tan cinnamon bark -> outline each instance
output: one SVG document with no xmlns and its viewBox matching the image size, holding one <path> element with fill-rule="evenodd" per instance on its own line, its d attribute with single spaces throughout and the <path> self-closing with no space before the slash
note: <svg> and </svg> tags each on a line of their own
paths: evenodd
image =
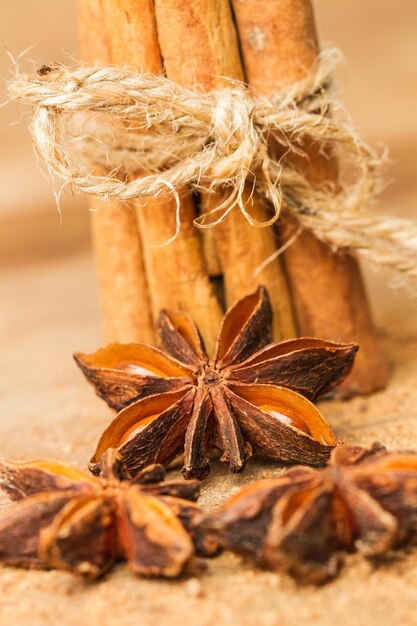
<svg viewBox="0 0 417 626">
<path fill-rule="evenodd" d="M 228 0 L 156 0 L 155 5 L 159 43 L 167 75 L 171 79 L 185 86 L 205 91 L 223 87 L 228 84 L 224 77 L 242 80 L 243 74 L 234 24 Z M 274 312 L 274 332 L 276 340 L 293 336 L 296 332 L 285 275 L 282 269 L 280 259 L 275 259 L 258 276 L 254 276 L 255 269 L 277 249 L 276 235 L 273 228 L 255 228 L 248 223 L 236 207 L 223 223 L 212 229 L 210 244 L 215 247 L 224 277 L 226 303 L 230 304 L 252 291 L 259 284 L 264 284 L 268 289 Z M 251 201 L 249 189 L 246 194 L 249 212 L 260 221 L 265 221 L 269 215 L 259 196 L 255 193 Z M 221 193 L 211 196 L 202 194 L 202 206 L 207 211 L 221 203 L 227 197 Z"/>
<path fill-rule="evenodd" d="M 175 233 L 175 213 L 171 198 L 144 203 L 138 207 L 138 216 L 143 242 L 143 249 L 148 278 L 151 289 L 152 308 L 154 316 L 163 308 L 185 310 L 189 312 L 199 327 L 210 355 L 214 352 L 216 338 L 222 318 L 222 311 L 209 280 L 207 267 L 205 262 L 201 238 L 192 222 L 197 217 L 192 197 L 186 190 L 181 195 L 181 231 L 176 240 L 163 248 L 152 248 L 152 244 L 163 244 Z"/>
<path fill-rule="evenodd" d="M 153 338 L 153 327 L 150 310 L 147 284 L 135 214 L 135 210 L 115 200 L 104 202 L 95 198 L 90 198 L 93 245 L 99 281 L 99 287 L 106 338 L 110 341 L 134 341 L 151 342 Z M 108 64 L 109 57 L 104 34 L 104 24 L 100 0 L 78 0 L 78 11 L 80 54 L 85 61 L 93 63 L 100 61 Z"/>
<path fill-rule="evenodd" d="M 359 342 L 360 348 L 353 372 L 343 385 L 342 392 L 346 395 L 371 392 L 384 386 L 386 382 L 386 367 L 378 345 L 358 262 L 346 253 L 332 253 L 329 247 L 321 242 L 310 232 L 304 231 L 284 254 L 301 333 L 305 335 L 318 336 L 340 341 L 353 340 Z M 311 0 L 232 0 L 240 41 L 247 79 L 256 94 L 268 94 L 276 88 L 298 80 L 303 77 L 317 56 L 318 44 Z M 303 167 L 313 181 L 333 180 L 337 174 L 337 165 L 334 159 L 321 156 L 311 147 L 309 151 L 310 160 L 298 160 L 298 166 Z"/>
<path fill-rule="evenodd" d="M 161 308 L 168 307 L 173 310 L 184 308 L 192 315 L 202 332 L 209 351 L 213 349 L 221 317 L 221 310 L 212 290 L 205 263 L 200 236 L 193 226 L 195 210 L 191 196 L 185 193 L 181 197 L 181 232 L 177 239 L 169 245 L 162 247 L 153 247 L 164 243 L 175 233 L 175 201 L 171 198 L 166 198 L 136 202 L 139 228 L 142 242 L 142 251 L 146 269 L 152 311 L 154 318 Z M 102 0 L 101 4 L 104 23 L 103 33 L 109 62 L 121 65 L 130 65 L 144 71 L 156 74 L 163 73 L 156 29 L 153 1 L 149 0 Z M 128 291 L 124 298 L 131 298 Z"/>
</svg>

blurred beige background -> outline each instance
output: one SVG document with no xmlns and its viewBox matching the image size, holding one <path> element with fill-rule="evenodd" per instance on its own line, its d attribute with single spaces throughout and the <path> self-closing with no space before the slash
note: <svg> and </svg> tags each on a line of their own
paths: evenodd
<svg viewBox="0 0 417 626">
<path fill-rule="evenodd" d="M 36 162 L 27 126 L 29 112 L 26 108 L 11 103 L 0 108 L 0 266 L 37 260 L 49 255 L 77 250 L 88 243 L 88 214 L 84 200 L 76 202 L 65 193 L 62 198 L 62 227 L 50 183 L 43 176 Z M 13 69 L 13 65 L 6 52 L 5 48 L 17 59 L 22 54 L 20 61 L 26 70 L 36 69 L 45 62 L 55 59 L 63 61 L 69 60 L 69 55 L 75 55 L 77 50 L 75 0 L 15 0 L 11 2 L 0 1 L 0 68 L 2 103 L 6 98 L 5 83 Z"/>
<path fill-rule="evenodd" d="M 355 122 L 369 141 L 388 143 L 393 163 L 388 176 L 392 181 L 381 199 L 381 210 L 416 216 L 417 175 L 417 6 L 415 0 L 315 0 L 318 25 L 322 43 L 330 43 L 342 48 L 346 62 L 341 74 L 345 102 Z M 10 104 L 0 108 L 0 262 L 2 266 L 36 260 L 48 255 L 72 252 L 88 245 L 88 216 L 83 198 L 75 200 L 64 193 L 62 201 L 62 226 L 56 207 L 51 188 L 40 172 L 35 161 L 26 122 L 28 113 L 25 108 Z M 27 68 L 32 62 L 35 68 L 54 59 L 66 61 L 77 50 L 75 0 L 14 0 L 0 3 L 0 44 L 8 48 L 15 58 L 29 48 L 22 56 L 22 65 Z M 0 74 L 4 94 L 4 83 L 13 67 L 4 49 L 0 53 Z"/>
</svg>

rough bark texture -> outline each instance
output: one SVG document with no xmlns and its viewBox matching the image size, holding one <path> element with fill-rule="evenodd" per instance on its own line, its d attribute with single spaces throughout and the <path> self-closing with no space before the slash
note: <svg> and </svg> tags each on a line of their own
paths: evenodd
<svg viewBox="0 0 417 626">
<path fill-rule="evenodd" d="M 142 242 L 142 251 L 149 288 L 151 310 L 155 317 L 163 306 L 178 309 L 186 308 L 200 326 L 209 350 L 213 348 L 217 330 L 221 317 L 220 307 L 213 293 L 208 276 L 199 234 L 193 227 L 195 212 L 192 198 L 186 194 L 181 195 L 181 218 L 182 228 L 179 237 L 169 245 L 162 246 L 175 233 L 175 201 L 170 198 L 136 203 L 139 229 Z M 107 52 L 107 62 L 124 65 L 131 65 L 144 71 L 156 74 L 163 72 L 157 36 L 153 3 L 149 0 L 102 0 L 97 6 L 102 22 L 101 32 L 96 32 L 95 37 L 101 37 L 103 46 Z M 128 302 L 136 297 L 131 290 L 125 290 L 124 301 Z M 139 316 L 150 317 L 149 309 L 144 307 L 139 310 Z"/>
<path fill-rule="evenodd" d="M 376 338 L 359 267 L 356 260 L 344 253 L 335 254 L 309 232 L 304 231 L 283 255 L 290 281 L 301 334 L 309 336 L 319 336 L 339 341 L 352 340 L 360 344 L 360 351 L 352 374 L 343 385 L 343 393 L 350 395 L 354 393 L 369 393 L 384 386 L 386 382 L 386 369 Z M 277 85 L 284 86 L 303 77 L 316 58 L 318 45 L 311 0 L 245 0 L 232 0 L 248 82 L 257 94 L 269 94 Z M 334 160 L 319 155 L 312 148 L 309 152 L 310 160 L 298 161 L 314 181 L 334 179 L 337 173 L 337 165 Z"/>
<path fill-rule="evenodd" d="M 112 199 L 107 203 L 91 197 L 90 204 L 92 211 L 91 224 L 106 337 L 110 341 L 138 341 L 151 342 L 153 338 L 153 328 L 150 312 L 147 282 L 142 257 L 141 244 L 137 228 L 134 209 Z M 88 62 L 110 62 L 109 53 L 106 41 L 103 35 L 104 23 L 100 0 L 78 0 L 79 41 L 81 57 Z"/>
<path fill-rule="evenodd" d="M 203 335 L 208 351 L 212 353 L 222 313 L 220 306 L 210 283 L 200 235 L 196 230 L 193 224 L 196 213 L 192 197 L 185 191 L 181 196 L 181 231 L 176 240 L 164 247 L 153 247 L 154 244 L 163 244 L 175 233 L 175 210 L 170 199 L 147 202 L 138 207 L 138 218 L 142 236 L 144 257 L 150 289 L 153 318 L 156 319 L 160 310 L 167 307 L 175 310 L 186 310 L 197 322 Z"/>
<path fill-rule="evenodd" d="M 243 80 L 243 74 L 235 29 L 228 0 L 156 0 L 155 5 L 159 41 L 167 76 L 178 83 L 204 91 L 224 87 L 228 78 Z M 249 293 L 260 283 L 267 287 L 274 312 L 274 335 L 276 339 L 292 337 L 296 333 L 286 279 L 279 259 L 274 260 L 257 276 L 253 276 L 257 267 L 277 249 L 277 242 L 273 227 L 256 229 L 248 223 L 236 208 L 222 224 L 215 227 L 206 241 L 211 261 L 210 266 L 214 267 L 217 258 L 224 276 L 226 302 L 228 306 Z M 248 210 L 258 220 L 265 221 L 269 213 L 257 193 L 250 199 L 250 189 L 247 193 Z M 203 210 L 209 211 L 222 202 L 226 197 L 220 193 L 211 197 L 202 197 Z"/>
</svg>

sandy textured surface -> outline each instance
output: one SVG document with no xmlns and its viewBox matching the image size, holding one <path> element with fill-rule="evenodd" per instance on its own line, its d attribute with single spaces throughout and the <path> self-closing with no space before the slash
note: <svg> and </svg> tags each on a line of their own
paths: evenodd
<svg viewBox="0 0 417 626">
<path fill-rule="evenodd" d="M 413 615 L 417 600 L 417 550 L 376 567 L 356 556 L 350 557 L 348 564 L 337 580 L 320 589 L 298 587 L 284 575 L 258 571 L 231 554 L 206 562 L 206 569 L 190 578 L 176 582 L 141 580 L 120 566 L 100 582 L 90 585 L 62 572 L 30 572 L 9 568 L 0 569 L 0 624 L 18 626 L 77 626 L 81 624 L 162 626 L 174 624 L 185 626 L 207 626 L 214 623 L 264 626 L 310 624 L 349 626 L 403 625 L 417 622 Z M 74 349 L 91 350 L 100 344 L 94 274 L 88 253 L 0 273 L 2 354 L 0 380 L 1 435 L 0 454 L 11 458 L 61 457 L 83 467 L 110 415 L 110 411 L 98 400 L 73 363 L 70 355 Z M 392 369 L 390 385 L 386 391 L 367 399 L 359 398 L 346 402 L 324 402 L 322 407 L 340 437 L 359 444 L 367 444 L 377 439 L 394 448 L 417 446 L 417 301 L 374 283 L 383 281 L 372 277 L 373 299 L 384 348 Z M 223 467 L 216 466 L 203 488 L 202 504 L 212 507 L 249 480 L 281 471 L 280 466 L 258 462 L 249 463 L 246 473 L 231 476 Z"/>
</svg>

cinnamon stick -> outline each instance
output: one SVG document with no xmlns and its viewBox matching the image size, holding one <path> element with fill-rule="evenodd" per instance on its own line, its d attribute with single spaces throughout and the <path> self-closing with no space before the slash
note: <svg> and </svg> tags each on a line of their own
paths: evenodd
<svg viewBox="0 0 417 626">
<path fill-rule="evenodd" d="M 234 24 L 228 0 L 155 0 L 155 7 L 159 42 L 168 78 L 185 86 L 205 91 L 230 85 L 226 78 L 242 80 L 243 74 Z M 256 277 L 255 271 L 277 248 L 276 235 L 273 228 L 255 228 L 248 223 L 236 207 L 223 222 L 213 228 L 210 243 L 214 245 L 224 277 L 226 303 L 229 305 L 251 292 L 260 282 L 267 287 L 274 312 L 274 332 L 276 340 L 293 336 L 296 332 L 286 278 L 279 259 L 275 259 Z M 255 192 L 251 198 L 252 189 L 247 189 L 245 196 L 248 210 L 256 220 L 265 221 L 269 216 L 267 208 Z M 202 195 L 202 204 L 205 211 L 209 211 L 226 199 L 223 191 L 213 195 Z"/>
<path fill-rule="evenodd" d="M 147 282 L 142 258 L 141 245 L 137 227 L 134 209 L 114 200 L 105 202 L 95 198 L 90 198 L 92 239 L 99 281 L 99 287 L 106 338 L 110 341 L 128 342 L 132 341 L 151 342 L 153 338 L 153 327 L 150 311 Z M 106 63 L 110 61 L 104 35 L 104 25 L 100 0 L 79 0 L 77 5 L 79 30 L 80 54 L 85 61 L 93 63 L 99 61 Z"/>
<path fill-rule="evenodd" d="M 354 340 L 361 346 L 353 372 L 341 388 L 342 394 L 368 393 L 383 387 L 386 382 L 386 367 L 377 340 L 359 266 L 356 260 L 345 252 L 333 253 L 328 246 L 321 242 L 310 232 L 304 231 L 283 255 L 289 277 L 301 334 L 324 337 L 340 341 Z M 268 94 L 278 87 L 283 87 L 302 78 L 314 62 L 318 52 L 318 42 L 311 0 L 232 0 L 246 74 L 248 82 L 256 94 Z M 334 158 L 320 154 L 314 147 L 310 145 L 309 160 L 299 158 L 296 165 L 303 168 L 312 181 L 335 180 L 337 176 L 337 164 Z"/>
<path fill-rule="evenodd" d="M 214 349 L 215 340 L 221 318 L 221 309 L 214 295 L 207 272 L 200 238 L 192 223 L 196 214 L 191 196 L 186 193 L 181 193 L 181 232 L 175 241 L 168 245 L 162 246 L 175 233 L 175 202 L 172 197 L 136 202 L 138 225 L 142 242 L 142 252 L 145 265 L 151 303 L 151 310 L 155 318 L 161 308 L 187 309 L 201 329 L 209 351 Z M 157 74 L 163 73 L 157 35 L 153 3 L 151 0 L 102 0 L 101 7 L 104 24 L 103 35 L 110 63 L 122 65 L 130 65 L 146 72 Z M 126 292 L 125 298 L 130 298 L 130 293 Z"/>
</svg>

